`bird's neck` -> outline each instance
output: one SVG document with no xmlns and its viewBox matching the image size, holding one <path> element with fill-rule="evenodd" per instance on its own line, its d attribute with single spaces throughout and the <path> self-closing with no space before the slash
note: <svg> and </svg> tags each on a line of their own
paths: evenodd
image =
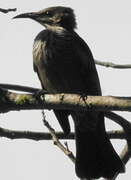
<svg viewBox="0 0 131 180">
<path fill-rule="evenodd" d="M 46 29 L 54 32 L 59 32 L 60 33 L 64 31 L 66 30 L 62 27 L 54 25 L 54 26 L 47 24 L 45 24 Z"/>
<path fill-rule="evenodd" d="M 61 26 L 53 25 L 54 26 L 47 24 L 43 25 L 45 26 L 47 30 L 54 32 L 58 34 L 62 34 L 66 32 L 66 31 L 70 31 L 69 30 Z M 72 31 L 73 31 L 73 30 L 72 29 Z"/>
</svg>

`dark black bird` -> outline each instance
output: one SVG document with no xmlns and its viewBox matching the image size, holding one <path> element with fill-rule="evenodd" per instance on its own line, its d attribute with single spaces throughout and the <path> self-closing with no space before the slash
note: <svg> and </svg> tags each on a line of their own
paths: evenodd
<svg viewBox="0 0 131 180">
<path fill-rule="evenodd" d="M 52 7 L 42 10 L 38 12 L 26 13 L 19 15 L 13 18 L 30 18 L 38 22 L 43 25 L 47 29 L 40 32 L 35 39 L 33 49 L 33 53 L 34 71 L 37 72 L 39 78 L 43 89 L 45 89 L 50 93 L 75 93 L 91 95 L 101 95 L 101 90 L 99 80 L 92 54 L 88 46 L 84 41 L 74 30 L 76 26 L 75 16 L 73 11 L 71 8 L 58 6 L 56 7 Z M 70 127 L 68 119 L 68 115 L 70 114 L 74 121 L 75 126 L 76 148 L 76 173 L 78 177 L 83 178 L 97 178 L 101 177 L 112 178 L 116 172 L 124 172 L 124 166 L 118 155 L 116 153 L 105 132 L 104 117 L 103 113 L 101 112 L 88 111 L 86 112 L 62 110 L 53 110 L 62 128 L 67 135 L 70 131 Z"/>
</svg>

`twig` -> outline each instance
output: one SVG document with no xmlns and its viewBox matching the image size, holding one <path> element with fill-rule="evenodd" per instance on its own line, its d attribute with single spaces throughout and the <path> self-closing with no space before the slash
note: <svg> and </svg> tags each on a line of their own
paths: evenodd
<svg viewBox="0 0 131 180">
<path fill-rule="evenodd" d="M 16 11 L 18 9 L 14 8 L 12 9 L 10 8 L 11 9 L 6 9 L 0 8 L 0 12 L 5 13 L 11 12 L 12 11 Z"/>
<path fill-rule="evenodd" d="M 50 134 L 50 133 L 45 132 L 41 132 L 25 131 L 11 130 L 0 127 L 0 137 L 5 137 L 11 139 L 29 139 L 37 141 L 42 140 L 51 140 L 52 138 Z M 67 136 L 65 136 L 63 132 L 56 132 L 56 136 L 60 139 L 67 139 L 71 140 L 74 139 L 74 134 L 73 132 L 71 133 Z"/>
<path fill-rule="evenodd" d="M 71 151 L 69 149 L 67 142 L 64 143 L 66 147 L 63 146 L 62 143 L 61 143 L 56 135 L 55 131 L 45 119 L 45 114 L 43 110 L 42 112 L 43 118 L 43 122 L 44 124 L 48 129 L 52 137 L 52 139 L 54 143 L 54 145 L 55 145 L 63 152 L 64 152 L 65 155 L 69 157 L 70 160 L 74 163 L 75 163 L 75 157 Z M 94 180 L 90 178 L 91 179 L 85 178 L 80 180 Z"/>
<path fill-rule="evenodd" d="M 61 148 L 62 152 L 64 152 L 65 155 L 69 157 L 72 162 L 75 163 L 75 158 L 72 152 L 71 151 L 70 152 L 68 148 L 64 147 L 60 141 L 59 140 L 55 133 L 55 131 L 45 119 L 45 115 L 43 110 L 42 112 L 43 118 L 43 122 L 44 124 L 48 129 L 52 137 L 52 139 L 54 143 L 54 145 L 56 145 L 60 150 Z"/>
<path fill-rule="evenodd" d="M 95 60 L 95 64 L 100 65 L 106 67 L 108 67 L 120 69 L 127 69 L 131 68 L 131 64 L 122 65 L 120 64 L 115 64 L 111 62 L 105 62 L 97 60 Z"/>
<path fill-rule="evenodd" d="M 39 132 L 27 131 L 13 130 L 7 129 L 0 127 L 0 137 L 5 137 L 11 139 L 29 139 L 37 141 L 44 140 L 52 140 L 52 138 L 50 134 L 51 133 L 43 132 Z M 108 131 L 107 133 L 110 139 L 126 139 L 126 136 L 124 132 L 122 131 L 116 130 L 112 130 L 114 131 Z M 60 139 L 67 140 L 67 139 L 69 140 L 73 140 L 74 138 L 74 132 L 72 132 L 67 136 L 62 132 L 55 132 L 55 133 L 59 140 Z"/>
<path fill-rule="evenodd" d="M 32 93 L 35 93 L 41 90 L 42 89 L 31 87 L 25 86 L 13 84 L 0 84 L 0 88 L 11 90 L 20 91 Z"/>
</svg>

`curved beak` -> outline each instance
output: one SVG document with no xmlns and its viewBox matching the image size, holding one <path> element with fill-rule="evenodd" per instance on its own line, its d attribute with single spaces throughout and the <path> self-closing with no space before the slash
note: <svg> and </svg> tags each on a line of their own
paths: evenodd
<svg viewBox="0 0 131 180">
<path fill-rule="evenodd" d="M 12 19 L 23 18 L 27 18 L 36 19 L 34 18 L 38 15 L 36 13 L 32 12 L 28 13 L 26 13 L 20 14 L 12 18 Z"/>
<path fill-rule="evenodd" d="M 45 23 L 49 24 L 51 21 L 49 17 L 42 15 L 42 12 L 38 11 L 40 12 L 32 12 L 20 14 L 12 18 L 12 19 L 23 18 L 29 18 L 36 21 L 41 24 L 44 25 Z"/>
</svg>

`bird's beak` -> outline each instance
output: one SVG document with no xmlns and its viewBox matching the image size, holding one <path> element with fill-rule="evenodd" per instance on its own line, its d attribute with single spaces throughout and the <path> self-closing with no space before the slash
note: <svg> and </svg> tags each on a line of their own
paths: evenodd
<svg viewBox="0 0 131 180">
<path fill-rule="evenodd" d="M 41 24 L 43 25 L 47 23 L 48 24 L 52 22 L 53 21 L 49 18 L 45 16 L 46 17 L 42 16 L 41 17 L 41 12 L 29 12 L 31 13 L 26 13 L 20 14 L 14 17 L 13 18 L 13 19 L 22 18 L 29 18 L 36 21 Z"/>
<path fill-rule="evenodd" d="M 20 14 L 14 17 L 13 18 L 13 19 L 20 18 L 28 18 L 35 19 L 37 17 L 37 13 L 33 12 L 29 12 L 31 13 L 26 13 Z"/>
</svg>

